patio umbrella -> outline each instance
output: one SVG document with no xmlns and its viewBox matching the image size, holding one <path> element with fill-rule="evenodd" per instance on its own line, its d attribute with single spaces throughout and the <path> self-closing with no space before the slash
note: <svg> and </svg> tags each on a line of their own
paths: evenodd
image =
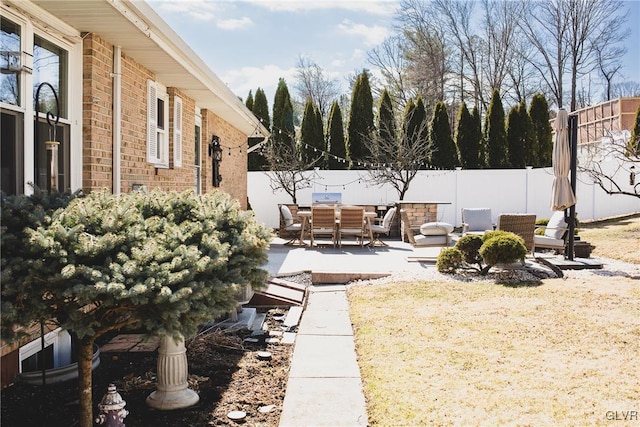
<svg viewBox="0 0 640 427">
<path fill-rule="evenodd" d="M 552 210 L 556 211 L 565 210 L 576 203 L 576 199 L 568 176 L 571 168 L 571 158 L 569 145 L 568 126 L 568 112 L 564 109 L 560 109 L 557 116 L 554 124 L 555 136 L 552 157 L 552 162 L 554 174 L 554 178 L 552 186 L 552 199 L 551 204 Z"/>
</svg>

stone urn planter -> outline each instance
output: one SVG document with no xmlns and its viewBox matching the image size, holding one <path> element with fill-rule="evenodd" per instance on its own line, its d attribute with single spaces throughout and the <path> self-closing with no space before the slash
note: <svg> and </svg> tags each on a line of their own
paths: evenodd
<svg viewBox="0 0 640 427">
<path fill-rule="evenodd" d="M 188 363 L 186 354 L 186 350 L 183 336 L 176 340 L 168 336 L 161 336 L 158 352 L 157 373 L 157 390 L 147 397 L 146 401 L 147 405 L 153 408 L 161 410 L 170 410 L 189 407 L 195 404 L 199 401 L 199 395 L 193 390 L 188 388 Z"/>
</svg>

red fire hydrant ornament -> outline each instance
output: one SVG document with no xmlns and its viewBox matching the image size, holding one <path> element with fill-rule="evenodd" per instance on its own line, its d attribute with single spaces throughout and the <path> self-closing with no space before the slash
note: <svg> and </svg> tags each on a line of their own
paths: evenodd
<svg viewBox="0 0 640 427">
<path fill-rule="evenodd" d="M 114 384 L 110 384 L 106 393 L 98 405 L 98 407 L 101 413 L 96 417 L 95 422 L 100 425 L 104 425 L 106 427 L 125 427 L 124 420 L 129 413 L 129 412 L 123 408 L 126 406 L 126 400 L 125 402 L 116 390 L 116 386 Z"/>
</svg>

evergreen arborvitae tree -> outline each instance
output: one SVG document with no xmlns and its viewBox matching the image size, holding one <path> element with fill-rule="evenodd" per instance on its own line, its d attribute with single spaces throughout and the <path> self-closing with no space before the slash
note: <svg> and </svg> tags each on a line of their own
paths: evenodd
<svg viewBox="0 0 640 427">
<path fill-rule="evenodd" d="M 423 101 L 421 96 L 418 96 L 415 103 L 410 99 L 405 108 L 405 124 L 404 128 L 405 136 L 402 140 L 406 143 L 410 142 L 411 144 L 416 143 L 425 144 L 425 146 L 429 146 L 429 125 Z M 418 165 L 418 169 L 423 169 L 428 165 Z M 427 159 L 430 161 L 430 154 Z M 425 147 L 425 152 L 429 151 Z"/>
<path fill-rule="evenodd" d="M 552 165 L 552 153 L 553 149 L 552 132 L 550 121 L 549 109 L 548 104 L 545 98 L 542 94 L 537 94 L 532 97 L 529 109 L 529 115 L 531 122 L 531 141 L 532 149 L 538 153 L 537 162 L 531 166 L 540 167 L 548 167 Z"/>
<path fill-rule="evenodd" d="M 273 109 L 272 139 L 274 143 L 283 143 L 289 145 L 296 145 L 293 112 L 293 108 L 288 88 L 284 79 L 280 77 L 274 98 Z"/>
<path fill-rule="evenodd" d="M 328 153 L 327 140 L 325 136 L 323 119 L 322 114 L 319 107 L 316 104 L 314 108 L 315 116 L 315 126 L 316 138 L 319 142 L 319 146 L 321 151 L 322 157 L 319 161 L 318 166 L 321 169 L 326 170 L 328 166 Z"/>
<path fill-rule="evenodd" d="M 383 141 L 391 142 L 396 140 L 396 130 L 395 115 L 390 96 L 386 88 L 384 89 L 381 96 L 380 101 L 378 115 L 378 130 L 379 136 Z"/>
<path fill-rule="evenodd" d="M 334 101 L 331 106 L 329 114 L 327 130 L 328 148 L 329 153 L 328 162 L 328 170 L 341 170 L 349 168 L 346 158 L 346 148 L 344 132 L 344 127 L 341 109 L 338 102 Z"/>
<path fill-rule="evenodd" d="M 405 145 L 412 141 L 415 141 L 414 137 L 420 132 L 417 126 L 418 119 L 414 120 L 414 116 L 419 116 L 421 112 L 416 112 L 416 104 L 412 98 L 410 98 L 405 105 L 402 128 L 402 137 L 400 143 L 402 145 Z M 401 145 L 400 149 L 401 150 L 405 149 Z M 419 164 L 418 169 L 423 168 Z M 427 154 L 427 160 L 429 160 L 429 156 Z M 428 146 L 428 139 L 427 144 Z"/>
<path fill-rule="evenodd" d="M 263 90 L 259 87 L 258 87 L 255 94 L 252 111 L 266 129 L 271 129 L 271 123 L 269 114 L 267 98 Z M 248 155 L 248 170 L 253 171 L 260 171 L 266 169 L 267 162 L 263 154 L 263 149 L 254 151 Z M 252 146 L 263 141 L 265 137 L 249 138 L 249 146 Z"/>
<path fill-rule="evenodd" d="M 532 123 L 527 109 L 526 104 L 523 99 L 519 105 L 518 110 L 520 116 L 523 129 L 524 146 L 526 147 L 525 156 L 525 166 L 532 166 L 538 163 L 538 157 L 539 153 L 533 143 L 533 136 Z"/>
<path fill-rule="evenodd" d="M 482 124 L 481 115 L 479 110 L 477 106 L 474 106 L 471 115 L 473 126 L 474 141 L 474 145 L 477 146 L 477 157 L 470 160 L 474 160 L 474 165 L 470 164 L 469 167 L 471 169 L 480 169 L 485 167 L 486 163 L 486 153 L 484 149 L 482 130 Z"/>
<path fill-rule="evenodd" d="M 16 339 L 16 326 L 46 320 L 50 324 L 65 329 L 72 335 L 77 351 L 79 382 L 79 426 L 93 426 L 92 381 L 92 358 L 94 341 L 104 333 L 124 328 L 141 329 L 150 335 L 179 336 L 189 337 L 196 333 L 199 325 L 237 308 L 236 294 L 247 286 L 257 289 L 263 287 L 268 275 L 261 267 L 266 261 L 271 232 L 227 194 L 219 191 L 196 196 L 190 191 L 179 193 L 154 190 L 148 193 L 136 192 L 113 195 L 105 191 L 74 199 L 66 208 L 55 211 L 50 217 L 22 228 L 6 228 L 2 234 L 2 339 Z M 9 211 L 19 216 L 30 203 L 23 195 L 2 199 L 3 228 Z"/>
<path fill-rule="evenodd" d="M 325 150 L 322 126 L 322 122 L 318 123 L 319 111 L 314 105 L 312 99 L 308 97 L 305 107 L 300 132 L 300 142 L 302 146 L 302 152 L 305 157 L 305 162 L 312 163 L 316 166 L 324 169 L 323 159 Z"/>
<path fill-rule="evenodd" d="M 498 89 L 494 89 L 485 120 L 484 141 L 486 147 L 487 159 L 487 167 L 496 169 L 508 167 L 508 150 L 505 123 L 505 115 Z"/>
<path fill-rule="evenodd" d="M 479 146 L 479 140 L 477 139 L 475 125 L 472 117 L 468 110 L 465 102 L 462 102 L 458 113 L 457 126 L 455 137 L 455 143 L 458 157 L 461 167 L 467 169 L 478 168 Z"/>
<path fill-rule="evenodd" d="M 271 123 L 268 107 L 267 99 L 263 89 L 258 87 L 255 94 L 252 110 L 254 114 L 260 121 L 265 128 L 270 129 Z"/>
<path fill-rule="evenodd" d="M 507 118 L 507 134 L 509 166 L 515 168 L 524 168 L 526 164 L 525 158 L 527 151 L 525 133 L 526 131 L 524 127 L 525 125 L 522 121 L 522 117 L 519 110 L 519 105 L 514 105 L 509 111 Z"/>
<path fill-rule="evenodd" d="M 431 164 L 435 167 L 450 170 L 460 163 L 457 158 L 456 149 L 451 134 L 451 129 L 446 105 L 441 101 L 436 104 L 431 122 L 429 128 L 429 149 L 431 153 Z"/>
<path fill-rule="evenodd" d="M 245 102 L 245 106 L 251 111 L 253 111 L 254 99 L 252 92 L 252 90 L 250 90 L 246 100 Z"/>
<path fill-rule="evenodd" d="M 367 71 L 363 71 L 357 78 L 354 85 L 352 93 L 348 127 L 348 152 L 351 163 L 351 168 L 358 169 L 362 169 L 366 168 L 366 159 L 370 157 L 370 152 L 367 143 L 370 133 L 374 128 L 373 105 L 373 100 Z"/>
<path fill-rule="evenodd" d="M 640 103 L 636 113 L 635 120 L 635 124 L 632 130 L 630 138 L 628 143 L 627 154 L 629 156 L 640 156 Z"/>
</svg>

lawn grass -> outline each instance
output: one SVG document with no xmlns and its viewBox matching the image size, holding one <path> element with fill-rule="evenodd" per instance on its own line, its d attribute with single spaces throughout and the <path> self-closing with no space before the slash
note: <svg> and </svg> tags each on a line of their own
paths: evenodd
<svg viewBox="0 0 640 427">
<path fill-rule="evenodd" d="M 405 282 L 351 285 L 347 290 L 370 426 L 479 425 L 611 425 L 611 416 L 620 417 L 623 411 L 635 411 L 636 421 L 640 413 L 640 372 L 637 367 L 640 350 L 640 282 L 631 278 L 593 274 L 562 279 L 547 279 L 535 286 L 507 286 L 490 282 Z M 580 235 L 609 256 L 614 255 L 624 258 L 638 241 L 626 241 L 626 235 L 637 232 L 638 219 L 621 225 L 629 228 L 619 232 L 605 227 L 580 226 Z M 625 241 L 621 250 L 607 249 L 603 241 L 614 236 Z"/>
<path fill-rule="evenodd" d="M 579 224 L 579 235 L 582 240 L 585 240 L 596 246 L 592 255 L 597 256 L 601 256 L 638 264 L 640 263 L 640 215 L 636 215 L 626 217 L 590 223 Z"/>
</svg>

